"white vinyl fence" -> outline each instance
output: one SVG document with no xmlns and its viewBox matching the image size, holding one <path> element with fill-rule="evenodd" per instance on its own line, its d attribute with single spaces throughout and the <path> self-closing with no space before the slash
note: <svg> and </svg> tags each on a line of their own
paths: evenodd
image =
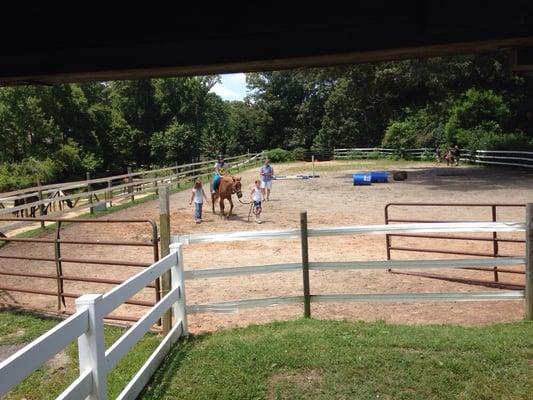
<svg viewBox="0 0 533 400">
<path fill-rule="evenodd" d="M 483 150 L 473 151 L 465 150 L 461 152 L 461 160 L 481 164 L 486 164 L 510 166 L 530 168 L 533 168 L 533 152 L 505 150 Z"/>
<path fill-rule="evenodd" d="M 170 332 L 119 396 L 118 399 L 135 398 L 147 383 L 165 355 L 180 336 L 187 335 L 187 315 L 197 313 L 221 313 L 234 312 L 242 308 L 262 307 L 279 304 L 304 303 L 304 316 L 309 317 L 311 312 L 311 303 L 318 302 L 370 301 L 389 302 L 513 300 L 525 299 L 526 318 L 533 319 L 533 264 L 532 258 L 533 226 L 533 204 L 527 204 L 528 240 L 527 244 L 529 263 L 522 257 L 502 257 L 495 259 L 468 259 L 377 261 L 309 262 L 308 237 L 348 235 L 376 235 L 398 233 L 455 232 L 522 232 L 526 230 L 526 222 L 507 222 L 428 223 L 307 228 L 307 214 L 303 211 L 300 216 L 300 229 L 183 235 L 173 237 L 169 255 L 104 295 L 86 295 L 76 300 L 78 312 L 0 364 L 0 395 L 4 394 L 72 341 L 78 337 L 80 376 L 61 394 L 60 399 L 106 399 L 106 375 L 167 309 L 172 308 L 174 323 Z M 527 264 L 526 281 L 526 291 L 497 291 L 442 293 L 382 293 L 311 294 L 309 270 L 349 270 L 405 268 L 442 268 L 505 265 L 516 265 Z M 194 270 L 184 272 L 182 247 L 190 243 L 203 243 L 269 239 L 301 240 L 302 262 L 294 263 Z M 304 292 L 301 296 L 287 296 L 228 301 L 205 304 L 186 304 L 184 285 L 184 280 L 217 277 L 292 271 L 302 270 Z M 105 316 L 167 270 L 171 271 L 171 291 L 105 352 L 103 341 L 103 321 Z"/>
<path fill-rule="evenodd" d="M 432 223 L 331 227 L 307 229 L 306 223 L 299 229 L 277 231 L 228 232 L 223 233 L 184 235 L 173 237 L 174 247 L 194 243 L 281 239 L 301 239 L 302 263 L 296 263 L 224 268 L 204 269 L 185 272 L 185 279 L 200 279 L 216 277 L 283 272 L 303 270 L 304 292 L 302 296 L 249 299 L 218 303 L 187 305 L 187 313 L 219 312 L 217 313 L 234 312 L 241 308 L 259 307 L 279 304 L 298 303 L 307 303 L 308 308 L 312 302 L 337 301 L 437 301 L 510 300 L 524 299 L 524 291 L 471 292 L 449 293 L 391 293 L 316 295 L 306 292 L 305 288 L 310 286 L 308 270 L 356 270 L 365 269 L 448 268 L 480 266 L 522 265 L 526 263 L 523 257 L 502 257 L 495 259 L 411 260 L 369 261 L 320 262 L 305 262 L 308 258 L 307 237 L 350 235 L 374 235 L 398 233 L 459 232 L 516 232 L 525 230 L 525 223 L 481 222 L 447 223 Z"/>
<path fill-rule="evenodd" d="M 96 294 L 87 294 L 76 299 L 76 313 L 10 357 L 0 364 L 0 396 L 7 392 L 72 342 L 77 339 L 78 343 L 79 364 L 80 376 L 57 398 L 77 400 L 86 398 L 97 399 L 107 399 L 106 376 L 127 353 L 168 309 L 172 308 L 174 316 L 174 323 L 169 333 L 165 336 L 160 344 L 118 397 L 118 399 L 134 399 L 145 386 L 170 349 L 181 336 L 187 335 L 187 323 L 185 309 L 185 297 L 181 253 L 178 249 L 104 295 Z M 104 345 L 104 317 L 168 270 L 172 273 L 172 288 L 167 294 L 106 351 Z"/>
</svg>

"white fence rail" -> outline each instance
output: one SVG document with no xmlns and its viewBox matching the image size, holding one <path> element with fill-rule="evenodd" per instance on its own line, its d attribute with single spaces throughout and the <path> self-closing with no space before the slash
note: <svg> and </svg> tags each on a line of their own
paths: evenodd
<svg viewBox="0 0 533 400">
<path fill-rule="evenodd" d="M 302 239 L 302 249 L 307 250 L 307 237 L 350 235 L 371 235 L 401 233 L 483 232 L 522 232 L 526 230 L 526 224 L 517 222 L 457 222 L 455 223 L 427 223 L 312 228 L 305 229 L 306 236 L 302 237 L 302 229 L 267 231 L 228 232 L 222 233 L 181 235 L 173 236 L 173 246 L 180 246 L 185 244 L 236 241 L 286 239 Z M 510 266 L 527 264 L 525 257 L 501 257 L 496 259 L 465 259 L 419 260 L 361 261 L 319 262 L 279 264 L 194 270 L 185 272 L 185 279 L 201 279 L 230 276 L 287 272 L 295 271 L 307 268 L 309 270 L 350 270 L 373 269 L 411 269 L 468 268 L 486 266 Z M 524 291 L 500 291 L 496 292 L 450 293 L 386 293 L 364 294 L 318 295 L 307 294 L 296 296 L 237 300 L 218 303 L 187 305 L 187 313 L 232 313 L 242 308 L 259 307 L 270 305 L 308 302 L 329 301 L 438 301 L 516 300 L 524 298 Z"/>
<path fill-rule="evenodd" d="M 118 396 L 119 399 L 133 399 L 139 394 L 172 346 L 180 337 L 187 334 L 187 328 L 181 252 L 179 246 L 175 251 L 102 296 L 98 294 L 89 294 L 76 299 L 76 313 L 16 353 L 0 364 L 0 396 L 6 393 L 24 379 L 72 342 L 78 340 L 79 367 L 80 375 L 58 398 L 63 399 L 107 399 L 106 376 L 127 353 L 168 309 L 173 309 L 174 319 L 173 327 L 135 376 Z M 132 326 L 106 351 L 104 345 L 104 317 L 165 272 L 170 270 L 172 275 L 172 286 L 170 291 L 136 323 Z"/>
<path fill-rule="evenodd" d="M 502 150 L 482 150 L 472 151 L 466 150 L 461 152 L 461 160 L 481 164 L 486 164 L 510 166 L 530 168 L 533 168 L 533 152 Z"/>
<path fill-rule="evenodd" d="M 533 168 L 533 152 L 508 150 L 481 150 L 473 151 L 466 149 L 461 149 L 460 161 L 473 163 L 511 166 Z M 415 158 L 420 158 L 425 154 L 434 157 L 435 149 L 429 148 L 407 149 L 371 148 L 344 148 L 340 149 L 334 149 L 334 159 L 367 159 L 376 156 L 389 156 L 397 154 L 406 154 Z"/>
<path fill-rule="evenodd" d="M 134 398 L 139 394 L 170 349 L 180 337 L 187 334 L 187 315 L 197 313 L 231 313 L 244 308 L 251 308 L 282 304 L 304 304 L 304 309 L 310 311 L 310 304 L 316 302 L 388 302 L 518 300 L 525 299 L 526 315 L 533 319 L 532 275 L 533 269 L 531 254 L 533 222 L 533 203 L 527 206 L 528 223 L 479 222 L 382 225 L 311 228 L 307 230 L 306 213 L 302 213 L 300 230 L 260 231 L 174 236 L 170 254 L 104 295 L 86 295 L 76 299 L 77 313 L 0 364 L 0 395 L 4 394 L 72 341 L 78 337 L 80 376 L 60 395 L 59 399 L 79 399 L 89 397 L 93 399 L 107 399 L 106 376 L 151 327 L 166 310 L 171 309 L 175 320 L 169 333 L 118 397 L 119 399 Z M 522 232 L 527 230 L 527 257 L 502 257 L 494 259 L 397 260 L 379 261 L 308 262 L 308 237 L 348 235 L 381 234 L 404 232 Z M 345 270 L 407 268 L 462 268 L 482 266 L 520 265 L 527 264 L 526 291 L 469 292 L 447 293 L 400 293 L 310 294 L 308 270 Z M 241 240 L 262 240 L 267 239 L 301 239 L 302 263 L 296 263 L 205 269 L 184 272 L 184 264 L 182 248 L 184 244 Z M 184 280 L 263 273 L 274 273 L 303 270 L 304 295 L 237 300 L 206 304 L 186 304 Z M 171 290 L 117 341 L 105 352 L 103 324 L 106 315 L 158 277 L 171 270 Z"/>
</svg>

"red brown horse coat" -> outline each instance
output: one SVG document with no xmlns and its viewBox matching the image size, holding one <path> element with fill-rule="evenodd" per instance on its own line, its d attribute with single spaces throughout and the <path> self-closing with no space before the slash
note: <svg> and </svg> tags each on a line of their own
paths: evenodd
<svg viewBox="0 0 533 400">
<path fill-rule="evenodd" d="M 219 182 L 218 188 L 216 192 L 212 194 L 212 210 L 215 215 L 215 202 L 217 198 L 220 198 L 220 215 L 224 217 L 224 200 L 227 199 L 230 204 L 230 209 L 227 217 L 230 217 L 233 209 L 232 194 L 237 194 L 238 199 L 242 197 L 241 184 L 241 178 L 232 176 L 222 176 Z"/>
</svg>

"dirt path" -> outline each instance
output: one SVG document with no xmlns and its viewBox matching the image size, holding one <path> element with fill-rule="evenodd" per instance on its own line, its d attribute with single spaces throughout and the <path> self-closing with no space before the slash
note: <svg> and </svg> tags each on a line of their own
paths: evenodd
<svg viewBox="0 0 533 400">
<path fill-rule="evenodd" d="M 204 223 L 196 225 L 192 217 L 193 207 L 188 205 L 190 190 L 171 195 L 171 229 L 174 234 L 298 228 L 300 210 L 307 210 L 309 225 L 313 227 L 361 224 L 381 224 L 384 220 L 383 207 L 390 202 L 482 202 L 523 203 L 533 200 L 533 174 L 521 171 L 473 168 L 436 168 L 431 164 L 362 161 L 358 162 L 324 162 L 317 165 L 318 179 L 275 181 L 271 201 L 264 204 L 261 226 L 247 221 L 248 207 L 237 203 L 234 217 L 228 221 L 212 214 L 208 204 L 204 213 Z M 522 302 L 518 301 L 497 302 L 395 303 L 391 304 L 339 303 L 313 304 L 312 311 L 315 318 L 382 320 L 405 323 L 455 323 L 467 325 L 516 320 L 522 318 Z M 311 271 L 311 293 L 432 292 L 491 290 L 486 288 L 411 276 L 390 274 L 384 271 Z M 239 242 L 185 246 L 184 253 L 186 269 L 255 265 L 298 261 L 301 255 L 298 240 L 275 240 L 260 242 Z M 188 281 L 186 287 L 188 304 L 200 304 L 230 300 L 302 294 L 301 272 Z M 316 261 L 355 260 L 382 260 L 386 258 L 384 236 L 344 236 L 310 239 L 310 259 Z M 225 315 L 202 314 L 190 316 L 189 324 L 192 332 L 196 332 L 279 319 L 299 318 L 302 313 L 302 306 L 274 306 Z M 129 225 L 91 225 L 69 225 L 62 234 L 66 238 L 113 240 L 150 240 L 149 230 L 145 227 Z M 65 246 L 63 257 L 122 259 L 151 262 L 152 257 L 150 248 L 121 248 L 98 246 Z M 439 209 L 395 210 L 396 216 L 452 220 L 477 220 L 490 218 L 490 209 Z M 407 181 L 361 187 L 351 186 L 351 173 L 365 169 L 387 169 L 404 168 L 410 173 Z M 65 272 L 105 278 L 124 279 L 136 272 L 133 268 L 80 264 L 65 264 Z M 492 242 L 467 242 L 402 239 L 402 246 L 410 243 L 435 248 L 450 248 L 474 251 L 491 251 Z M 0 300 L 54 310 L 57 300 L 50 296 L 28 295 L 0 292 Z M 111 214 L 105 218 L 141 218 L 158 219 L 158 200 L 149 202 Z M 0 269 L 10 271 L 38 271 L 44 273 L 56 273 L 53 263 L 10 260 L 1 260 Z M 0 250 L 0 254 L 53 255 L 52 245 L 32 245 L 17 243 Z M 55 281 L 8 277 L 2 277 L 2 285 L 55 288 Z M 76 293 L 97 293 L 110 289 L 109 285 L 67 282 L 64 290 Z M 275 166 L 278 175 L 310 174 L 310 164 L 297 163 Z M 503 210 L 497 218 L 501 221 L 523 221 L 524 209 Z M 457 276 L 491 279 L 492 273 L 453 270 L 438 272 Z M 445 255 L 395 252 L 393 258 L 450 258 Z M 500 245 L 500 254 L 523 254 L 523 245 L 505 243 Z M 257 173 L 255 169 L 242 174 L 246 197 Z M 135 306 L 124 306 L 118 312 L 138 316 L 142 309 Z M 510 282 L 523 282 L 523 275 L 507 274 L 500 279 Z M 137 298 L 147 300 L 154 299 L 153 289 L 147 289 Z M 509 233 L 506 237 L 521 237 Z"/>
</svg>

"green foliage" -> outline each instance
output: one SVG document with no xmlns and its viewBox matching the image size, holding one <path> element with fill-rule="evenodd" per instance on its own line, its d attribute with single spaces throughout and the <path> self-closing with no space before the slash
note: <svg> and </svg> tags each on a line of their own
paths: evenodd
<svg viewBox="0 0 533 400">
<path fill-rule="evenodd" d="M 414 127 L 410 122 L 406 121 L 396 121 L 387 127 L 387 128 L 383 142 L 383 147 L 396 148 L 414 148 L 416 140 L 416 131 Z"/>
<path fill-rule="evenodd" d="M 506 149 L 510 150 L 527 148 L 531 146 L 531 139 L 522 132 L 505 132 L 503 127 L 510 126 L 511 109 L 502 96 L 497 94 L 490 90 L 469 89 L 464 95 L 454 102 L 445 128 L 447 143 L 457 143 L 462 147 L 466 147 L 472 150 L 487 149 Z"/>
<path fill-rule="evenodd" d="M 167 128 L 164 132 L 156 132 L 152 137 L 150 142 L 152 159 L 160 161 L 165 165 L 174 164 L 181 160 L 186 159 L 187 155 L 198 150 L 196 148 L 197 143 L 193 129 L 188 125 L 181 124 L 174 120 Z"/>
<path fill-rule="evenodd" d="M 99 160 L 91 153 L 83 154 L 82 156 L 80 146 L 72 140 L 68 140 L 66 144 L 60 145 L 59 149 L 43 160 L 38 160 L 32 157 L 26 158 L 17 163 L 4 163 L 0 164 L 0 191 L 7 191 L 36 185 L 38 181 L 43 184 L 65 179 L 68 177 L 84 178 L 86 170 L 90 172 L 96 170 L 99 165 Z"/>
<path fill-rule="evenodd" d="M 424 150 L 420 157 L 420 160 L 423 161 L 433 161 L 435 160 L 435 156 L 434 153 L 426 149 L 427 150 Z"/>
<path fill-rule="evenodd" d="M 73 178 L 90 170 L 95 176 L 122 172 L 130 165 L 137 169 L 187 162 L 221 153 L 230 155 L 261 151 L 266 148 L 298 149 L 294 155 L 300 159 L 302 149 L 324 149 L 360 147 L 424 148 L 457 143 L 463 148 L 530 148 L 533 135 L 533 76 L 513 74 L 507 68 L 508 53 L 504 51 L 498 53 L 363 64 L 246 74 L 250 95 L 243 101 L 224 101 L 211 90 L 221 80 L 218 76 L 184 77 L 112 82 L 0 88 L 0 175 L 2 188 L 33 184 L 37 177 L 44 182 Z"/>
<path fill-rule="evenodd" d="M 292 151 L 293 157 L 294 160 L 298 160 L 300 161 L 304 160 L 304 155 L 307 150 L 305 148 L 301 147 L 297 147 Z"/>
<path fill-rule="evenodd" d="M 376 160 L 382 158 L 382 157 L 379 151 L 374 151 L 367 154 L 366 158 L 370 160 Z"/>
<path fill-rule="evenodd" d="M 365 158 L 365 154 L 361 151 L 357 150 L 353 150 L 348 154 L 348 158 L 351 159 L 360 159 Z"/>
<path fill-rule="evenodd" d="M 404 109 L 404 114 L 401 119 L 392 121 L 387 128 L 381 146 L 390 148 L 405 149 L 433 147 L 437 143 L 442 142 L 443 138 L 444 123 L 443 118 L 444 111 L 441 105 L 437 105 L 431 108 L 427 107 L 417 110 L 413 110 L 409 108 Z"/>
<path fill-rule="evenodd" d="M 292 161 L 294 160 L 294 156 L 292 152 L 290 151 L 279 148 L 275 148 L 267 151 L 266 156 L 272 163 L 276 163 Z"/>
</svg>

